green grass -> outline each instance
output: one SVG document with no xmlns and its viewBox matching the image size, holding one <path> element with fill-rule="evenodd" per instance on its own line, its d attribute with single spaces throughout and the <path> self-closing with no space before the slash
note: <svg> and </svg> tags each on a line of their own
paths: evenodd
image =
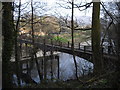
<svg viewBox="0 0 120 90">
<path fill-rule="evenodd" d="M 63 42 L 67 42 L 69 41 L 65 38 L 59 36 L 55 36 L 51 39 L 54 41 Z"/>
<path fill-rule="evenodd" d="M 91 32 L 89 31 L 83 32 L 79 31 L 75 31 L 77 32 L 74 32 L 74 42 L 77 43 L 83 42 L 87 40 L 90 40 L 90 38 L 87 38 L 91 36 Z M 71 34 L 67 33 L 63 33 L 59 35 L 61 37 L 65 39 L 67 40 L 65 41 L 69 41 L 71 44 L 71 38 L 72 40 Z"/>
</svg>

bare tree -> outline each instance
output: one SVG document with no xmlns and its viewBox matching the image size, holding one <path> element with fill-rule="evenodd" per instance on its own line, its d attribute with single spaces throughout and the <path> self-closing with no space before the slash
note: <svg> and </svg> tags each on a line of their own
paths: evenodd
<svg viewBox="0 0 120 90">
<path fill-rule="evenodd" d="M 18 16 L 17 21 L 15 27 L 14 31 L 15 29 L 15 56 L 16 68 L 16 72 L 18 83 L 19 87 L 20 85 L 20 77 L 19 79 L 20 75 L 19 77 L 21 71 L 20 70 L 19 65 L 20 67 L 19 63 L 20 57 L 19 59 L 19 54 L 18 50 L 19 52 L 18 47 L 18 37 L 19 25 L 20 21 L 21 9 L 21 0 L 19 0 L 18 12 Z"/>
<path fill-rule="evenodd" d="M 73 16 L 74 12 L 74 0 L 72 0 L 72 11 L 71 24 L 71 33 L 72 39 L 72 43 L 71 47 L 74 61 L 76 72 L 75 70 L 75 74 L 78 81 L 79 77 L 78 79 L 78 72 L 77 74 L 78 70 L 77 63 L 75 58 L 74 45 L 74 22 L 73 18 L 74 14 Z"/>
<path fill-rule="evenodd" d="M 31 22 L 32 36 L 32 40 L 33 48 L 32 55 L 33 61 L 35 56 L 35 60 L 37 68 L 38 74 L 41 82 L 42 79 L 42 76 L 40 72 L 40 69 L 39 64 L 37 58 L 35 47 L 34 42 L 35 44 L 34 38 L 35 40 L 34 35 L 34 30 L 33 17 L 33 0 L 31 0 L 31 7 L 32 11 Z"/>
</svg>

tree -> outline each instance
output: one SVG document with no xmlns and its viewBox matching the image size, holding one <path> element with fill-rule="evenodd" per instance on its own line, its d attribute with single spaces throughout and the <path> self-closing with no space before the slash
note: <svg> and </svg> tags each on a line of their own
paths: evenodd
<svg viewBox="0 0 120 90">
<path fill-rule="evenodd" d="M 119 30 L 120 22 L 120 2 L 116 2 L 117 12 L 118 12 L 117 21 L 118 19 L 116 31 L 117 35 L 116 39 L 117 41 L 117 47 L 116 45 L 117 49 L 117 56 L 118 58 L 116 62 L 116 70 L 117 74 L 115 80 L 117 82 L 115 87 L 116 87 L 120 88 L 119 84 L 120 80 L 120 35 L 119 37 L 120 33 L 120 28 Z"/>
<path fill-rule="evenodd" d="M 14 38 L 15 42 L 15 45 L 14 43 L 15 49 L 15 58 L 16 68 L 16 72 L 18 83 L 19 87 L 20 85 L 20 77 L 19 79 L 20 75 L 21 71 L 20 72 L 19 63 L 19 55 L 18 50 L 19 52 L 18 47 L 18 39 L 17 41 L 18 36 L 19 26 L 20 21 L 21 9 L 21 0 L 19 0 L 19 3 L 18 10 L 19 8 L 18 13 L 18 17 L 15 27 L 15 40 Z"/>
<path fill-rule="evenodd" d="M 38 73 L 40 80 L 44 79 L 42 78 L 42 74 L 40 72 L 39 64 L 37 58 L 35 47 L 34 42 L 35 44 L 35 42 L 34 38 L 35 40 L 34 35 L 34 29 L 33 25 L 34 27 L 33 20 L 33 0 L 31 0 L 31 7 L 32 11 L 31 22 L 32 36 L 32 42 L 33 46 L 32 59 L 33 59 L 33 61 L 35 56 L 35 60 L 37 68 Z"/>
<path fill-rule="evenodd" d="M 101 35 L 100 26 L 100 1 L 98 2 L 94 2 L 94 0 L 93 1 L 93 6 L 92 21 L 92 57 L 94 65 L 94 72 L 95 74 L 99 74 L 101 72 L 102 68 L 101 65 L 102 67 L 101 56 L 100 41 L 100 33 Z"/>
<path fill-rule="evenodd" d="M 75 67 L 75 71 L 76 69 L 75 74 L 78 81 L 78 77 L 77 70 L 78 70 L 77 63 L 75 58 L 74 45 L 74 23 L 73 19 L 74 9 L 74 0 L 72 0 L 72 11 L 71 24 L 71 33 L 72 39 L 72 43 L 71 47 L 74 61 Z"/>
<path fill-rule="evenodd" d="M 14 31 L 13 26 L 13 22 L 12 17 L 13 15 L 12 10 L 13 6 L 12 8 L 12 2 L 4 2 L 2 3 L 3 5 L 3 15 L 2 28 L 3 42 L 2 57 L 2 70 L 3 68 L 2 73 L 3 74 L 2 77 L 3 75 L 2 82 L 3 88 L 11 88 L 12 86 L 12 81 L 11 76 L 12 78 L 11 73 L 11 68 L 10 61 L 13 48 L 13 29 Z"/>
<path fill-rule="evenodd" d="M 107 39 L 110 39 L 110 46 L 112 43 L 112 51 L 113 49 L 115 53 L 112 54 L 115 55 L 117 57 L 116 60 L 112 60 L 108 62 L 107 65 L 110 69 L 111 66 L 112 68 L 111 72 L 112 71 L 114 71 L 114 73 L 110 78 L 109 80 L 113 82 L 110 83 L 112 83 L 112 87 L 119 87 L 119 82 L 120 78 L 119 80 L 120 76 L 120 70 L 119 72 L 120 68 L 120 53 L 119 55 L 120 51 L 119 53 L 120 49 L 119 50 L 120 46 L 120 36 L 119 38 L 120 32 L 119 28 L 120 22 L 120 16 L 119 18 L 120 14 L 120 2 L 110 2 L 109 4 L 108 2 L 105 6 L 105 3 L 101 3 L 102 6 L 104 10 L 106 15 L 108 18 L 107 22 L 109 23 L 108 27 L 105 29 L 108 31 L 105 31 L 105 35 L 107 32 Z M 111 65 L 110 63 L 110 66 L 108 64 L 109 63 L 113 62 L 112 63 L 112 67 Z M 104 41 L 103 39 L 102 41 Z"/>
</svg>

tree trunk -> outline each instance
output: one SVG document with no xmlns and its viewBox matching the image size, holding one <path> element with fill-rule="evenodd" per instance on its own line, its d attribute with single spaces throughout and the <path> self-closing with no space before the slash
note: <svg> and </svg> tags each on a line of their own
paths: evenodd
<svg viewBox="0 0 120 90">
<path fill-rule="evenodd" d="M 32 53 L 33 61 L 35 56 L 35 60 L 37 68 L 38 74 L 41 82 L 42 78 L 42 75 L 40 73 L 40 69 L 39 64 L 37 58 L 35 47 L 34 42 L 35 44 L 34 38 L 34 34 L 33 21 L 33 0 L 31 0 L 31 6 L 32 12 L 31 23 L 32 35 L 32 39 L 33 49 Z"/>
<path fill-rule="evenodd" d="M 72 39 L 72 43 L 71 47 L 74 61 L 75 67 L 75 75 L 78 81 L 77 67 L 77 63 L 75 58 L 74 45 L 74 20 L 73 19 L 74 15 L 73 17 L 74 11 L 74 0 L 72 0 L 72 11 L 71 24 L 71 33 Z"/>
<path fill-rule="evenodd" d="M 99 74 L 102 70 L 102 65 L 101 56 L 100 41 L 100 37 L 101 39 L 100 34 L 101 34 L 100 27 L 100 1 L 98 2 L 93 2 L 93 6 L 92 21 L 92 53 L 93 57 L 92 55 L 94 66 L 94 72 L 95 74 Z"/>
<path fill-rule="evenodd" d="M 2 73 L 2 77 L 3 75 L 2 82 L 2 88 L 12 88 L 12 84 L 11 73 L 10 69 L 11 71 L 10 61 L 13 48 L 13 27 L 12 12 L 12 3 L 10 2 L 4 2 L 2 3 L 3 5 L 3 14 L 2 25 L 2 29 L 3 33 L 2 31 L 3 38 L 2 57 L 2 70 L 3 68 Z"/>
<path fill-rule="evenodd" d="M 19 54 L 18 51 L 19 51 L 18 48 L 18 44 L 17 40 L 18 34 L 18 30 L 20 18 L 20 13 L 21 13 L 20 9 L 21 5 L 21 1 L 19 1 L 19 5 L 18 18 L 16 25 L 15 32 L 15 56 L 16 68 L 16 72 L 18 83 L 19 87 L 20 85 L 20 77 L 19 79 L 20 75 L 19 77 L 20 73 L 19 61 L 20 57 L 18 56 L 21 56 L 17 54 Z"/>
<path fill-rule="evenodd" d="M 116 72 L 118 72 L 116 76 L 115 82 L 116 81 L 117 82 L 117 86 L 116 87 L 120 88 L 120 84 L 119 86 L 120 80 L 120 28 L 119 30 L 120 24 L 120 17 L 118 19 L 117 30 L 116 34 L 117 32 L 117 38 L 116 36 L 117 42 L 117 54 L 118 58 L 116 64 Z M 120 6 L 120 2 L 117 2 L 118 8 L 118 16 L 120 16 Z"/>
</svg>

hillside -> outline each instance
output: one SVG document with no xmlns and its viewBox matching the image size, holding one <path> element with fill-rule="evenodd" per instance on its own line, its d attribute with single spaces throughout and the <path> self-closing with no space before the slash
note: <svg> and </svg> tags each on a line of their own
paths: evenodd
<svg viewBox="0 0 120 90">
<path fill-rule="evenodd" d="M 71 41 L 71 21 L 66 19 L 67 18 L 58 18 L 54 16 L 50 16 L 46 15 L 44 16 L 36 17 L 35 15 L 34 20 L 34 22 L 37 22 L 35 23 L 34 24 L 34 32 L 35 30 L 34 35 L 37 36 L 47 36 L 45 35 L 49 36 L 49 35 L 53 37 L 54 39 L 54 37 L 58 37 L 59 34 L 59 37 L 64 39 L 63 41 L 67 42 L 66 41 L 72 42 Z M 74 31 L 75 38 L 75 42 L 78 43 L 86 41 L 90 39 L 91 33 L 90 31 Z M 27 25 L 21 28 L 20 30 L 20 34 L 23 34 L 24 32 L 24 36 L 26 34 L 30 34 L 31 32 L 30 25 L 32 24 L 27 24 Z M 74 21 L 74 26 L 77 27 L 79 26 L 81 28 L 85 28 L 85 25 L 84 27 L 80 26 L 83 25 L 79 23 L 78 25 L 78 23 Z"/>
</svg>

